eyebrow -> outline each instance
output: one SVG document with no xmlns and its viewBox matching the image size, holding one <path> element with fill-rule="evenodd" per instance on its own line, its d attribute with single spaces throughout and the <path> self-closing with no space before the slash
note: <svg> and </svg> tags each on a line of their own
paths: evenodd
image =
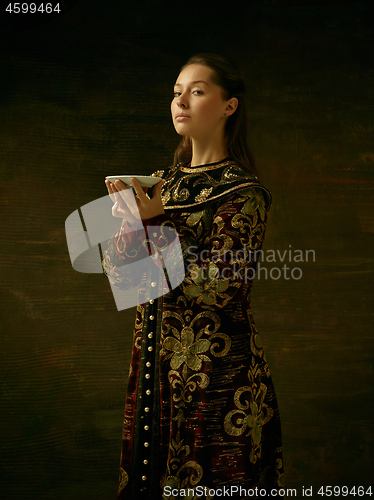
<svg viewBox="0 0 374 500">
<path fill-rule="evenodd" d="M 210 85 L 206 82 L 202 80 L 195 80 L 197 81 L 192 81 L 191 84 L 203 83 L 208 86 Z M 177 83 L 173 86 L 181 86 L 182 84 Z"/>
</svg>

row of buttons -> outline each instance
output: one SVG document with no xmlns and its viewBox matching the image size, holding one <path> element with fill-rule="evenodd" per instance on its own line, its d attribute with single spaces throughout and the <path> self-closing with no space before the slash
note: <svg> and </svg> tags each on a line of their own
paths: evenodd
<svg viewBox="0 0 374 500">
<path fill-rule="evenodd" d="M 146 364 L 147 369 L 152 367 L 151 358 L 152 360 L 152 354 L 154 350 L 154 345 L 147 345 L 147 352 L 148 352 Z M 145 415 L 143 415 L 144 421 L 150 420 L 152 416 L 151 407 L 145 405 L 144 410 Z M 152 344 L 154 335 L 152 330 L 147 336 L 147 344 Z M 146 382 L 146 386 L 150 384 L 151 374 L 147 372 L 145 375 Z M 148 386 L 145 391 L 145 396 L 151 396 L 152 392 Z M 147 423 L 143 427 L 144 431 L 149 431 L 151 426 Z M 148 449 L 150 445 L 149 441 L 144 441 L 144 448 Z M 147 482 L 147 476 L 142 474 L 141 478 L 143 482 Z M 148 458 L 144 458 L 143 465 L 147 466 L 149 462 Z M 149 321 L 153 321 L 155 318 L 154 313 L 149 316 Z M 152 281 L 151 286 L 155 288 L 156 283 Z M 153 306 L 154 302 L 153 299 L 148 302 Z M 141 491 L 146 491 L 143 487 Z M 152 327 L 150 324 L 149 326 L 151 329 Z"/>
</svg>

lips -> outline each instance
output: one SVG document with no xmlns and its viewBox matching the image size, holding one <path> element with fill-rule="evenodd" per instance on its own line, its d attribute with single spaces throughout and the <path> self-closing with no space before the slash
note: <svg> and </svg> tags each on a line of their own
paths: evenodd
<svg viewBox="0 0 374 500">
<path fill-rule="evenodd" d="M 178 121 L 184 121 L 190 118 L 190 116 L 182 113 L 177 115 L 176 114 L 175 120 Z"/>
</svg>

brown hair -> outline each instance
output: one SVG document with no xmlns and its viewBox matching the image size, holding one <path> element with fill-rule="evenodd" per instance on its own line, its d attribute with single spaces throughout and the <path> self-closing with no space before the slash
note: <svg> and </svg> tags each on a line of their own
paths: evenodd
<svg viewBox="0 0 374 500">
<path fill-rule="evenodd" d="M 230 159 L 234 160 L 241 167 L 257 177 L 258 175 L 253 156 L 249 148 L 247 136 L 248 130 L 248 112 L 245 94 L 245 82 L 242 74 L 236 64 L 221 56 L 215 54 L 201 53 L 190 57 L 186 64 L 180 69 L 182 70 L 191 64 L 200 64 L 208 67 L 213 70 L 211 78 L 214 83 L 222 88 L 223 92 L 223 99 L 227 100 L 233 97 L 237 98 L 238 102 L 238 106 L 235 112 L 227 118 L 225 128 L 226 147 Z M 190 136 L 183 136 L 175 152 L 174 159 L 174 167 L 179 163 L 191 162 L 192 157 L 192 142 Z"/>
</svg>

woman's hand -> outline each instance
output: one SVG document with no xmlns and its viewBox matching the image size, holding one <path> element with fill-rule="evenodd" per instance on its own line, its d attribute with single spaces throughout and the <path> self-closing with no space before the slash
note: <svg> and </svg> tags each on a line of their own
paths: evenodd
<svg viewBox="0 0 374 500">
<path fill-rule="evenodd" d="M 118 179 L 113 184 L 108 180 L 105 181 L 110 197 L 114 204 L 112 210 L 112 215 L 116 217 L 120 217 L 126 220 L 130 223 L 134 223 L 140 220 L 139 215 L 142 220 L 150 218 L 160 214 L 165 213 L 164 210 L 161 197 L 161 187 L 164 181 L 159 182 L 154 189 L 152 198 L 150 199 L 146 194 L 147 188 L 140 186 L 136 178 L 131 178 L 132 183 L 136 193 L 136 198 L 133 197 L 125 191 L 131 187 L 128 186 Z"/>
<path fill-rule="evenodd" d="M 127 194 L 125 202 L 125 193 L 121 194 L 122 190 L 124 192 L 130 187 L 118 179 L 113 183 L 108 180 L 105 181 L 111 200 L 114 204 L 112 208 L 112 215 L 115 217 L 119 217 L 124 219 L 130 223 L 134 223 L 140 219 L 134 216 L 131 211 L 129 207 L 129 203 L 132 197 Z"/>
</svg>

